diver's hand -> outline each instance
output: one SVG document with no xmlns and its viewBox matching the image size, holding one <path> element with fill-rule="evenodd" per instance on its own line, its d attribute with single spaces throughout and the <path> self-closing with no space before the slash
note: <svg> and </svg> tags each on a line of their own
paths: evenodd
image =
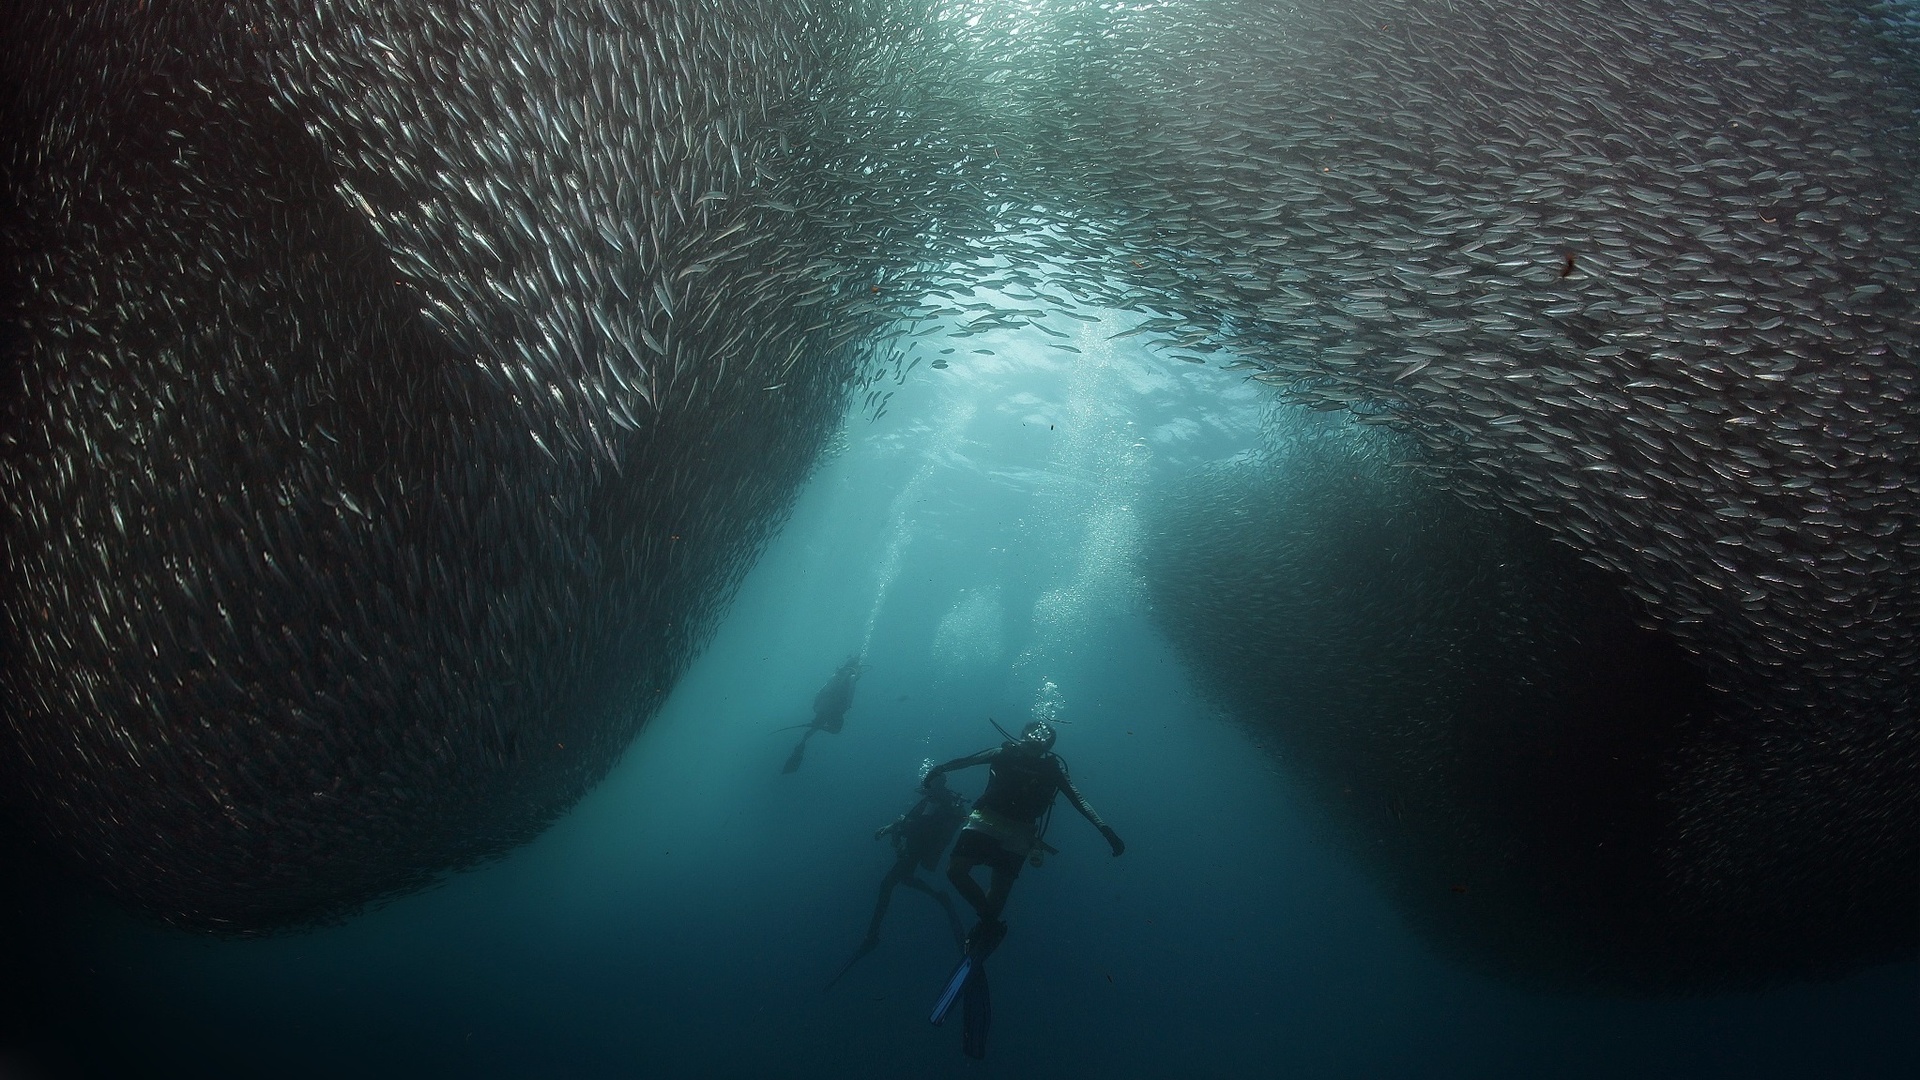
<svg viewBox="0 0 1920 1080">
<path fill-rule="evenodd" d="M 1109 826 L 1103 826 L 1100 831 L 1110 845 L 1112 856 L 1117 857 L 1124 853 L 1126 846 L 1116 832 Z"/>
<path fill-rule="evenodd" d="M 877 841 L 883 838 L 888 832 L 890 827 L 884 826 L 875 831 L 872 838 Z"/>
</svg>

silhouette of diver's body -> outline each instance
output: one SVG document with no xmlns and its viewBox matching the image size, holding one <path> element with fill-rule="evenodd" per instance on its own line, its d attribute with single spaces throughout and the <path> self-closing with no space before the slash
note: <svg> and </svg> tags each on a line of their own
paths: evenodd
<svg viewBox="0 0 1920 1080">
<path fill-rule="evenodd" d="M 851 959 L 826 987 L 830 989 L 857 961 L 878 947 L 880 931 L 896 886 L 905 885 L 932 897 L 943 908 L 956 944 L 964 943 L 964 928 L 951 898 L 943 891 L 916 876 L 919 869 L 933 870 L 950 840 L 967 818 L 966 799 L 946 786 L 944 776 L 934 776 L 923 782 L 922 797 L 914 806 L 874 833 L 875 840 L 891 836 L 896 856 L 895 863 L 882 880 L 865 938 Z"/>
<path fill-rule="evenodd" d="M 845 715 L 851 707 L 855 686 L 861 673 L 861 658 L 857 655 L 847 659 L 817 694 L 813 704 L 814 718 L 809 724 L 790 726 L 807 728 L 783 767 L 783 773 L 794 773 L 802 763 L 807 740 L 817 732 L 837 734 L 843 729 Z"/>
<path fill-rule="evenodd" d="M 1005 936 L 1007 926 L 1000 918 L 1012 886 L 1023 865 L 1048 849 L 1042 837 L 1056 796 L 1062 793 L 1101 833 L 1117 858 L 1126 846 L 1071 783 L 1064 761 L 1051 752 L 1055 734 L 1049 725 L 1037 721 L 1027 726 L 1020 739 L 933 767 L 926 778 L 929 783 L 948 771 L 984 764 L 990 767 L 987 789 L 977 801 L 952 850 L 947 877 L 980 918 L 967 937 L 955 979 L 963 979 L 963 1053 L 983 1059 L 991 1014 L 991 1003 L 984 963 Z M 989 887 L 984 891 L 971 875 L 974 867 L 986 864 L 992 873 Z M 934 1021 L 939 1023 L 951 998 L 947 996 L 936 1009 Z"/>
<path fill-rule="evenodd" d="M 955 931 L 956 940 L 963 938 L 959 917 L 948 894 L 918 878 L 916 870 L 934 870 L 941 854 L 967 819 L 968 814 L 965 797 L 947 787 L 944 776 L 929 776 L 923 783 L 923 796 L 915 806 L 875 833 L 876 839 L 891 835 L 897 857 L 894 865 L 882 882 L 867 932 L 867 940 L 876 942 L 895 886 L 904 885 L 933 897 L 942 907 Z"/>
<path fill-rule="evenodd" d="M 818 730 L 837 735 L 842 730 L 844 718 L 852 703 L 855 685 L 861 672 L 860 657 L 853 656 L 843 663 L 826 685 L 817 693 L 813 705 L 815 715 L 808 731 Z"/>
<path fill-rule="evenodd" d="M 999 918 L 1022 865 L 1044 849 L 1042 816 L 1049 814 L 1056 795 L 1065 794 L 1074 807 L 1100 831 L 1116 857 L 1123 853 L 1126 845 L 1071 783 L 1064 761 L 1051 752 L 1055 734 L 1050 726 L 1038 721 L 1028 725 L 1021 739 L 931 768 L 928 781 L 948 771 L 984 764 L 990 768 L 987 788 L 977 801 L 952 851 L 947 878 L 981 918 L 971 938 L 976 945 L 983 932 L 995 945 L 1005 929 Z M 984 891 L 971 875 L 974 868 L 985 864 L 991 871 L 990 886 Z"/>
</svg>

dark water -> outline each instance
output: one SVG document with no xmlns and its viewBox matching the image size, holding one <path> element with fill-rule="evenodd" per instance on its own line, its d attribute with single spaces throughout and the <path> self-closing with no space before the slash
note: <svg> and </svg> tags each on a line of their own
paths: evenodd
<svg viewBox="0 0 1920 1080">
<path fill-rule="evenodd" d="M 1238 373 L 1156 359 L 1104 341 L 1129 322 L 1057 322 L 1079 355 L 1030 334 L 920 339 L 923 358 L 877 421 L 859 413 L 740 592 L 715 639 L 611 776 L 532 846 L 330 930 L 230 942 L 154 930 L 88 904 L 72 912 L 14 981 L 21 1011 L 10 1075 L 497 1077 L 1305 1076 L 1310 1077 L 1890 1077 L 1920 1075 L 1920 973 L 1910 964 L 1760 993 L 1675 1001 L 1534 995 L 1441 962 L 1394 916 L 1277 762 L 1214 712 L 1153 629 L 1133 575 L 1137 498 L 1258 442 L 1261 399 Z M 1012 932 L 991 963 L 996 1019 L 987 1061 L 962 1058 L 956 1024 L 933 1029 L 925 1017 L 955 952 L 939 909 L 908 889 L 897 893 L 881 945 L 828 994 L 821 989 L 857 944 L 891 853 L 871 833 L 913 802 L 916 768 L 997 742 L 988 716 L 1011 726 L 1039 710 L 1054 715 L 1077 784 L 1130 845 L 1117 860 L 1088 825 L 1063 806 L 1048 837 L 1062 852 L 1021 877 L 1008 911 Z M 853 652 L 868 665 L 842 734 L 814 736 L 798 773 L 780 771 L 817 688 Z M 985 779 L 977 770 L 954 779 L 971 796 Z"/>
</svg>

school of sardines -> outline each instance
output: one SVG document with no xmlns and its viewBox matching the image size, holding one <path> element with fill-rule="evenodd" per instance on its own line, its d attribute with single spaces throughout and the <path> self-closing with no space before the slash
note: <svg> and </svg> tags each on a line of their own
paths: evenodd
<svg viewBox="0 0 1920 1080">
<path fill-rule="evenodd" d="M 125 905 L 179 925 L 248 932 L 331 919 L 522 843 L 602 776 L 689 660 L 852 402 L 872 411 L 903 336 L 1017 326 L 1078 305 L 1150 314 L 1135 338 L 1177 360 L 1239 362 L 1280 397 L 1404 433 L 1426 482 L 1479 509 L 1522 515 L 1611 575 L 1704 667 L 1749 756 L 1701 771 L 1689 842 L 1734 852 L 1772 826 L 1720 811 L 1757 769 L 1827 794 L 1851 785 L 1888 795 L 1869 821 L 1837 797 L 1776 811 L 1788 836 L 1914 864 L 1919 762 L 1910 697 L 1917 660 L 1914 262 L 1920 255 L 1915 23 L 1910 4 L 1415 0 L 1113 2 L 956 0 L 596 0 L 447 7 L 367 0 L 91 5 L 59 0 L 0 15 L 0 301 L 6 304 L 0 781 L 11 812 Z M 962 299 L 983 285 L 1034 305 L 971 325 Z"/>
</svg>

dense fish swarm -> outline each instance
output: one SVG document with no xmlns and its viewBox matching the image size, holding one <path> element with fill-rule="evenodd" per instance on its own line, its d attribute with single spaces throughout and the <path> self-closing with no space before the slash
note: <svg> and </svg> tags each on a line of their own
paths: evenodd
<svg viewBox="0 0 1920 1080">
<path fill-rule="evenodd" d="M 1149 160 L 1116 181 L 1116 205 L 1159 206 L 1143 261 L 1171 276 L 1216 268 L 1184 292 L 1214 300 L 1174 310 L 1185 326 L 1208 326 L 1305 400 L 1341 403 L 1420 438 L 1446 490 L 1527 516 L 1624 581 L 1656 624 L 1699 655 L 1720 720 L 1681 745 L 1647 745 L 1672 771 L 1661 802 L 1675 818 L 1657 840 L 1664 915 L 1726 941 L 1780 943 L 1800 934 L 1810 955 L 1727 956 L 1727 971 L 1754 978 L 1912 952 L 1920 883 L 1920 749 L 1911 694 L 1918 660 L 1914 389 L 1916 224 L 1914 56 L 1846 7 L 1556 4 L 1326 5 L 1272 15 L 1270 36 L 1237 19 L 1227 62 L 1201 76 L 1237 106 L 1155 117 L 1168 168 Z M 1188 184 L 1155 193 L 1176 161 Z M 1711 982 L 1700 967 L 1675 978 Z M 1277 43 L 1243 52 L 1249 36 Z"/>
<path fill-rule="evenodd" d="M 1118 57 L 1089 78 L 1102 130 L 1127 153 L 1088 147 L 1077 176 L 1102 194 L 1080 210 L 1125 242 L 1122 265 L 1138 300 L 1163 309 L 1176 346 L 1229 345 L 1295 398 L 1409 431 L 1426 449 L 1436 484 L 1476 505 L 1522 514 L 1615 575 L 1657 626 L 1698 655 L 1719 720 L 1682 745 L 1647 746 L 1672 766 L 1660 870 L 1672 917 L 1735 941 L 1816 941 L 1776 972 L 1912 952 L 1920 885 L 1920 751 L 1912 693 L 1920 658 L 1915 399 L 1920 186 L 1916 184 L 1916 58 L 1910 13 L 1840 4 L 1455 3 L 1197 6 L 1140 15 L 1155 38 L 1193 44 Z M 1165 86 L 1162 95 L 1109 94 L 1114 86 Z M 1274 598 L 1247 592 L 1249 623 Z M 1767 965 L 1730 962 L 1747 978 Z"/>
<path fill-rule="evenodd" d="M 1155 313 L 1141 333 L 1183 359 L 1230 350 L 1281 394 L 1405 431 L 1437 490 L 1529 518 L 1629 589 L 1644 618 L 1697 656 L 1728 737 L 1698 742 L 1668 869 L 1701 910 L 1777 926 L 1839 865 L 1912 882 L 1916 817 L 1914 500 L 1914 260 L 1920 253 L 1913 20 L 1907 5 L 1479 0 L 1006 4 L 984 0 L 440 4 L 65 4 L 8 14 L 0 57 L 1 298 L 11 387 L 4 402 L 4 784 L 36 826 L 129 903 L 185 923 L 252 927 L 337 911 L 524 838 L 602 772 L 676 672 L 830 428 L 869 345 L 974 313 L 939 305 L 992 259 L 995 285 L 1035 307 L 985 318 L 996 328 L 1084 300 Z"/>
<path fill-rule="evenodd" d="M 1143 558 L 1155 613 L 1212 696 L 1302 781 L 1411 924 L 1445 954 L 1498 975 L 1556 987 L 1661 992 L 1717 989 L 1845 970 L 1913 947 L 1912 896 L 1897 866 L 1832 866 L 1839 880 L 1791 895 L 1792 919 L 1755 919 L 1752 904 L 1699 895 L 1672 863 L 1699 746 L 1717 739 L 1724 722 L 1698 669 L 1669 638 L 1635 625 L 1639 612 L 1610 576 L 1583 564 L 1524 518 L 1470 508 L 1408 467 L 1407 447 L 1330 418 L 1315 424 L 1291 420 L 1263 457 L 1212 470 L 1152 499 Z"/>
<path fill-rule="evenodd" d="M 832 428 L 874 320 L 885 250 L 833 176 L 860 167 L 861 144 L 815 138 L 858 113 L 837 88 L 860 25 L 844 5 L 422 4 L 337 3 L 23 5 L 6 16 L 1 161 L 8 390 L 0 423 L 5 555 L 0 786 L 43 836 L 126 903 L 180 924 L 247 930 L 327 917 L 520 843 L 603 773 L 657 703 Z"/>
</svg>

